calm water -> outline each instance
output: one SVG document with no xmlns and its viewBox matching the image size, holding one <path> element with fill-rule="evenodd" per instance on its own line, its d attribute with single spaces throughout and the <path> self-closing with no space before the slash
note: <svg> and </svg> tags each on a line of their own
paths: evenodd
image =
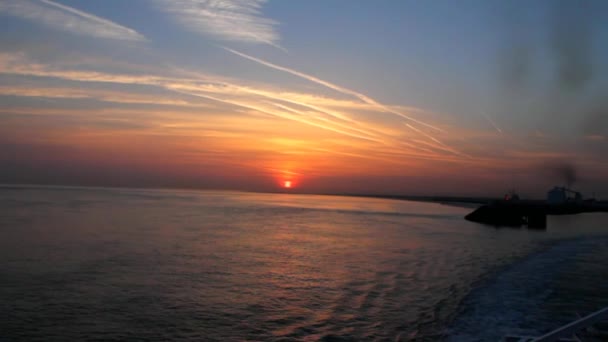
<svg viewBox="0 0 608 342">
<path fill-rule="evenodd" d="M 508 333 L 539 333 L 608 304 L 608 215 L 598 214 L 550 218 L 548 231 L 497 229 L 463 221 L 468 209 L 431 204 L 377 199 L 301 195 L 187 191 L 0 187 L 0 340 L 4 341 L 37 340 L 51 341 L 102 340 L 164 340 L 223 341 L 246 340 L 280 341 L 303 340 L 413 340 L 492 341 Z"/>
</svg>

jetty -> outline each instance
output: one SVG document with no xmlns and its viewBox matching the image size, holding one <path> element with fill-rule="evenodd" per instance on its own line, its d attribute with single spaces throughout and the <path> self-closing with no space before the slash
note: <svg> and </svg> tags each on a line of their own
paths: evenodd
<svg viewBox="0 0 608 342">
<path fill-rule="evenodd" d="M 548 192 L 546 200 L 522 200 L 514 193 L 507 194 L 504 199 L 491 201 L 481 206 L 469 214 L 465 216 L 465 220 L 496 226 L 504 226 L 517 227 L 526 226 L 533 229 L 545 229 L 547 224 L 547 215 L 568 215 L 593 212 L 608 212 L 608 202 L 604 201 L 597 201 L 594 199 L 584 199 L 581 193 L 572 190 L 565 187 L 555 187 Z"/>
</svg>

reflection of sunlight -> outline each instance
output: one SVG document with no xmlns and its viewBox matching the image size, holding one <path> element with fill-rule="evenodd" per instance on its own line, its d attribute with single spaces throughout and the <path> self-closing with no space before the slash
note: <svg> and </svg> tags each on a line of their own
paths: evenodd
<svg viewBox="0 0 608 342">
<path fill-rule="evenodd" d="M 285 222 L 268 231 L 269 235 L 264 236 L 264 246 L 267 252 L 262 273 L 269 275 L 265 281 L 267 285 L 268 297 L 286 301 L 290 315 L 295 315 L 308 318 L 313 324 L 324 322 L 333 316 L 332 306 L 328 305 L 316 308 L 312 311 L 309 305 L 311 295 L 315 295 L 317 300 L 326 303 L 337 302 L 336 293 L 332 291 L 315 292 L 317 288 L 334 289 L 343 287 L 352 277 L 351 271 L 345 266 L 352 257 L 349 253 L 354 250 L 347 236 L 355 235 L 355 232 L 341 231 L 345 226 L 326 224 L 316 221 L 314 227 L 310 226 L 303 230 L 300 224 L 293 225 Z M 295 322 L 276 327 L 271 333 L 276 336 L 287 336 L 292 335 L 299 329 L 306 326 L 308 322 Z M 285 314 L 282 310 L 270 314 L 270 319 L 284 319 Z M 357 248 L 369 248 L 366 244 Z M 344 247 L 344 240 L 348 241 Z"/>
<path fill-rule="evenodd" d="M 243 230 L 237 235 L 241 246 L 257 251 L 251 264 L 252 274 L 265 276 L 259 280 L 263 285 L 256 293 L 257 297 L 272 298 L 267 310 L 262 313 L 266 320 L 286 322 L 273 327 L 271 334 L 277 337 L 290 337 L 311 326 L 324 326 L 329 321 L 351 321 L 362 315 L 365 307 L 370 306 L 382 307 L 386 296 L 391 295 L 391 291 L 397 289 L 400 266 L 393 262 L 396 258 L 414 258 L 410 251 L 420 248 L 421 242 L 417 234 L 408 234 L 407 239 L 403 238 L 404 221 L 417 225 L 423 225 L 415 218 L 397 218 L 387 223 L 385 219 L 341 212 L 340 209 L 362 207 L 366 205 L 361 202 L 391 202 L 386 200 L 324 196 L 272 194 L 251 194 L 259 204 L 260 200 L 269 203 L 272 199 L 296 207 L 303 203 L 305 207 L 317 203 L 319 207 L 328 206 L 339 209 L 320 214 L 314 211 L 300 210 L 282 210 L 270 219 L 266 216 L 260 216 L 267 230 Z"/>
</svg>

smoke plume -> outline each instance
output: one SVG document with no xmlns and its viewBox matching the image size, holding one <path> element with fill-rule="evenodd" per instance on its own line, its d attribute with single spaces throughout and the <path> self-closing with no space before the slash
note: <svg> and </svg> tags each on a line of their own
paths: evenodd
<svg viewBox="0 0 608 342">
<path fill-rule="evenodd" d="M 592 28 L 593 14 L 590 2 L 582 1 L 557 0 L 553 2 L 552 47 L 556 59 L 557 65 L 556 75 L 560 86 L 566 89 L 571 90 L 584 87 L 593 76 L 593 65 L 591 56 L 592 42 Z"/>
<path fill-rule="evenodd" d="M 545 44 L 535 44 L 530 40 L 531 32 L 530 19 L 526 15 L 529 8 L 518 3 L 516 8 L 511 3 L 505 12 L 507 24 L 507 34 L 501 64 L 503 79 L 508 86 L 516 89 L 524 86 L 530 76 L 540 65 L 545 64 L 549 60 L 536 58 L 544 55 L 535 53 L 537 49 L 545 50 L 552 57 L 549 62 L 555 62 L 554 79 L 559 88 L 572 91 L 582 89 L 592 80 L 594 73 L 594 66 L 592 55 L 594 32 L 597 16 L 596 12 L 601 11 L 603 4 L 591 1 L 554 0 L 547 2 L 548 17 L 546 23 L 548 31 L 547 39 Z M 535 23 L 545 19 L 538 16 L 533 19 Z"/>
<path fill-rule="evenodd" d="M 555 177 L 557 182 L 561 182 L 568 187 L 571 187 L 578 179 L 576 166 L 572 162 L 568 161 L 555 161 L 543 165 L 543 168 L 550 176 Z"/>
</svg>

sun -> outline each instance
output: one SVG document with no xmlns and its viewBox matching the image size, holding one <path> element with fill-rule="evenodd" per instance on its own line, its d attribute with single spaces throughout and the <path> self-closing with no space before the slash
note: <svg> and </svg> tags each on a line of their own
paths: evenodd
<svg viewBox="0 0 608 342">
<path fill-rule="evenodd" d="M 287 189 L 292 188 L 292 181 L 287 180 L 283 182 L 283 187 Z"/>
</svg>

